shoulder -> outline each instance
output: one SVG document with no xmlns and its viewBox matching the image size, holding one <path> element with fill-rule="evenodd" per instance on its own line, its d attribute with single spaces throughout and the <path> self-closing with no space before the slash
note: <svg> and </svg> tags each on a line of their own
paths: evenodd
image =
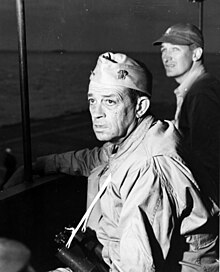
<svg viewBox="0 0 220 272">
<path fill-rule="evenodd" d="M 187 97 L 197 96 L 201 96 L 212 97 L 216 99 L 220 100 L 220 81 L 212 75 L 210 73 L 206 73 L 203 75 L 197 80 L 194 83 L 191 87 L 188 93 L 187 92 Z"/>
<path fill-rule="evenodd" d="M 149 152 L 150 156 L 164 155 L 171 154 L 177 154 L 177 150 L 180 144 L 180 135 L 178 131 L 175 127 L 172 121 L 164 120 L 160 120 L 156 122 L 155 122 L 153 126 L 149 129 L 145 136 L 143 143 L 148 152 Z"/>
</svg>

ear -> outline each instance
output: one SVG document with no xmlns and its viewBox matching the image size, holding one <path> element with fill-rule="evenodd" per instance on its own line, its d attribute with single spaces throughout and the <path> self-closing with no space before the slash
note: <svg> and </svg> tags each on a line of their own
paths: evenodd
<svg viewBox="0 0 220 272">
<path fill-rule="evenodd" d="M 194 49 L 193 52 L 192 60 L 195 62 L 201 59 L 202 58 L 203 50 L 201 47 L 198 47 Z"/>
<path fill-rule="evenodd" d="M 148 110 L 150 105 L 150 101 L 148 97 L 146 96 L 141 96 L 143 97 L 138 97 L 136 108 L 136 117 L 139 118 L 143 116 L 147 111 Z"/>
</svg>

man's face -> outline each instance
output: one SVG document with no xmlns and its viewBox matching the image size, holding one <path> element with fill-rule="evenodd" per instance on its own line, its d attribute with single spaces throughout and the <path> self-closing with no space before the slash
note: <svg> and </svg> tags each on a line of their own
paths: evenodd
<svg viewBox="0 0 220 272">
<path fill-rule="evenodd" d="M 166 73 L 167 77 L 173 77 L 179 84 L 183 81 L 190 70 L 193 64 L 193 50 L 191 50 L 190 46 L 186 45 L 176 45 L 169 43 L 162 43 L 161 48 L 161 52 L 162 60 Z"/>
<path fill-rule="evenodd" d="M 135 104 L 131 100 L 128 95 L 129 90 L 120 88 L 116 88 L 89 88 L 88 96 L 89 108 L 92 117 L 93 129 L 98 140 L 103 141 L 109 141 L 113 143 L 119 143 L 123 141 L 123 139 L 127 137 L 134 128 L 136 124 L 136 117 Z"/>
</svg>

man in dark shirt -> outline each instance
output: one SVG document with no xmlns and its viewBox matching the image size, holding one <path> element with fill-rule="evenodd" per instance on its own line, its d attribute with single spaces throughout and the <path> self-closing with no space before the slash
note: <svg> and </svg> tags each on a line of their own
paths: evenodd
<svg viewBox="0 0 220 272">
<path fill-rule="evenodd" d="M 194 161 L 197 170 L 205 171 L 205 175 L 200 173 L 200 178 L 201 182 L 207 183 L 207 188 L 211 184 L 216 187 L 217 196 L 218 198 L 219 180 L 219 137 L 220 115 L 220 82 L 210 74 L 206 72 L 202 59 L 203 54 L 204 42 L 203 36 L 200 30 L 195 26 L 191 24 L 177 24 L 168 28 L 164 34 L 156 41 L 152 45 L 161 45 L 161 56 L 167 77 L 172 77 L 179 84 L 178 88 L 174 91 L 177 101 L 177 105 L 174 122 L 176 126 L 182 134 L 186 143 L 193 155 Z"/>
</svg>

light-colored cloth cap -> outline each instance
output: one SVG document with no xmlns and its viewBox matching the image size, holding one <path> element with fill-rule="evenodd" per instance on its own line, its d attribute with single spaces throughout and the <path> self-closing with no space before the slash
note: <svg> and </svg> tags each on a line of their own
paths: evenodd
<svg viewBox="0 0 220 272">
<path fill-rule="evenodd" d="M 4 238 L 0 238 L 0 271 L 3 272 L 18 272 L 22 271 L 29 266 L 29 263 L 31 255 L 30 251 L 26 246 L 21 243 L 17 241 Z"/>
<path fill-rule="evenodd" d="M 150 72 L 148 71 L 146 67 L 142 66 L 137 62 L 131 58 L 124 54 L 120 53 L 116 53 L 106 52 L 108 53 L 101 54 L 98 59 L 97 64 L 95 68 L 92 72 L 90 77 L 90 81 L 97 83 L 101 85 L 106 88 L 114 86 L 123 87 L 133 89 L 144 93 L 149 96 L 151 96 L 151 87 L 152 85 Z"/>
</svg>

